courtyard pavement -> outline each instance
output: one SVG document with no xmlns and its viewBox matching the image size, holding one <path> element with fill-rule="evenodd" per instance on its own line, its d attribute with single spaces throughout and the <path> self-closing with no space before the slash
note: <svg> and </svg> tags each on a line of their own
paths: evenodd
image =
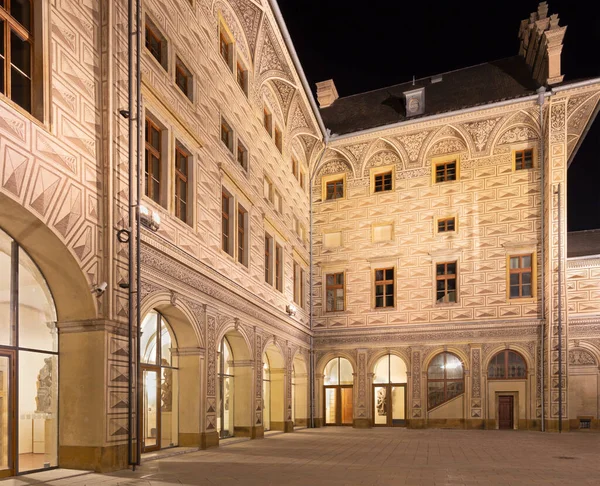
<svg viewBox="0 0 600 486">
<path fill-rule="evenodd" d="M 147 462 L 135 471 L 127 470 L 109 474 L 98 474 L 64 470 L 49 471 L 1 481 L 0 486 L 21 486 L 42 484 L 79 486 L 96 485 L 109 486 L 166 485 L 247 486 L 270 485 L 302 486 L 383 485 L 577 485 L 600 485 L 600 434 L 594 432 L 546 433 L 518 431 L 497 431 L 430 429 L 422 430 L 381 428 L 364 430 L 328 427 L 319 429 L 305 429 L 289 434 L 271 435 L 263 440 L 223 442 L 223 447 L 168 457 Z"/>
</svg>

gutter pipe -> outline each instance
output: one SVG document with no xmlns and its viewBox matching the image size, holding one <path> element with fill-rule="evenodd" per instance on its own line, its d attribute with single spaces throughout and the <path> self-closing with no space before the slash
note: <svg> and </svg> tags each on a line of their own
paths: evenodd
<svg viewBox="0 0 600 486">
<path fill-rule="evenodd" d="M 544 391 L 545 379 L 544 375 L 545 325 L 545 262 L 544 258 L 545 254 L 545 199 L 544 195 L 545 167 L 545 140 L 543 112 L 543 107 L 546 95 L 546 89 L 542 86 L 537 91 L 538 95 L 539 117 L 541 141 L 540 146 L 540 175 L 541 197 L 541 256 L 541 314 L 542 312 L 540 327 L 540 364 L 541 410 L 541 431 L 545 432 L 545 400 Z"/>
</svg>

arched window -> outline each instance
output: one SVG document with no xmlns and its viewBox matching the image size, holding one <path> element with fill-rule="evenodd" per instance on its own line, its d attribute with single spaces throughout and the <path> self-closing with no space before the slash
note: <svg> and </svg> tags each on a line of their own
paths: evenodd
<svg viewBox="0 0 600 486">
<path fill-rule="evenodd" d="M 233 360 L 233 355 L 230 344 L 225 336 L 219 344 L 217 356 L 218 383 L 219 389 L 219 413 L 217 421 L 217 428 L 221 438 L 232 437 L 234 433 L 234 416 L 233 412 L 234 382 L 234 372 L 231 364 Z"/>
<path fill-rule="evenodd" d="M 140 350 L 143 376 L 144 406 L 143 425 L 144 429 L 143 442 L 143 451 L 149 451 L 176 446 L 178 442 L 178 393 L 177 356 L 172 353 L 172 349 L 176 347 L 175 338 L 165 318 L 158 312 L 154 310 L 146 315 L 141 324 Z"/>
<path fill-rule="evenodd" d="M 392 426 L 405 425 L 406 395 L 407 369 L 405 362 L 399 357 L 391 354 L 387 354 L 379 359 L 376 363 L 374 368 L 373 387 L 373 424 L 376 426 Z"/>
<path fill-rule="evenodd" d="M 345 358 L 338 357 L 333 359 L 326 365 L 324 370 L 325 420 L 325 425 L 351 425 L 353 422 L 353 371 L 351 363 Z"/>
<path fill-rule="evenodd" d="M 513 379 L 525 379 L 527 375 L 527 367 L 524 358 L 519 354 L 511 350 L 503 350 L 495 355 L 491 360 L 488 367 L 488 379 L 492 380 Z"/>
<path fill-rule="evenodd" d="M 460 359 L 452 353 L 445 352 L 439 354 L 433 358 L 428 368 L 428 410 L 432 409 L 464 393 L 464 368 Z"/>
<path fill-rule="evenodd" d="M 263 398 L 262 396 L 263 404 L 263 422 L 264 430 L 266 431 L 271 429 L 271 368 L 267 353 L 263 353 Z"/>
<path fill-rule="evenodd" d="M 54 300 L 44 277 L 36 264 L 18 243 L 0 228 L 0 477 L 9 471 L 8 475 L 38 469 L 57 466 L 59 373 L 57 316 Z M 21 91 L 20 96 L 30 96 Z"/>
</svg>

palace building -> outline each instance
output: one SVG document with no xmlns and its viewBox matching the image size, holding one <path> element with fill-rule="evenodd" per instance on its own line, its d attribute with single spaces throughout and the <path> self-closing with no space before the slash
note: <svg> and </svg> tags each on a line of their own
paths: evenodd
<svg viewBox="0 0 600 486">
<path fill-rule="evenodd" d="M 142 0 L 139 13 L 124 0 L 4 0 L 0 12 L 0 477 L 55 467 L 109 471 L 140 463 L 148 452 L 174 447 L 209 448 L 231 437 L 263 438 L 266 431 L 333 425 L 562 430 L 600 427 L 600 231 L 566 233 L 567 170 L 599 109 L 600 79 L 563 80 L 561 52 L 565 28 L 545 2 L 515 29 L 521 48 L 512 57 L 340 99 L 333 80 L 318 83 L 315 101 L 275 0 Z"/>
</svg>

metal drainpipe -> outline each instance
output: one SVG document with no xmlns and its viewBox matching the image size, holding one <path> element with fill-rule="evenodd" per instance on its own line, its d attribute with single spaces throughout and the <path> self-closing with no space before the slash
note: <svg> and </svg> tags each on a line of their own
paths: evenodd
<svg viewBox="0 0 600 486">
<path fill-rule="evenodd" d="M 142 6 L 141 0 L 136 0 L 136 89 L 137 93 L 136 102 L 137 138 L 136 174 L 137 178 L 136 230 L 136 307 L 136 324 L 137 328 L 136 343 L 137 355 L 136 370 L 137 382 L 136 386 L 137 396 L 136 408 L 137 418 L 136 436 L 137 456 L 137 464 L 141 465 L 141 456 L 142 444 L 141 440 L 142 408 L 142 391 L 143 387 L 140 362 L 141 360 L 141 351 L 139 346 L 141 334 L 141 317 L 140 313 L 141 303 L 141 268 L 140 264 L 141 242 L 140 208 L 142 188 L 141 168 L 142 126 L 141 73 L 141 51 L 142 47 L 141 42 Z"/>
<path fill-rule="evenodd" d="M 560 434 L 562 431 L 562 427 L 563 405 L 562 407 L 563 389 L 562 382 L 563 378 L 562 367 L 562 223 L 561 219 L 562 215 L 561 206 L 561 193 L 562 185 L 559 181 L 557 190 L 558 202 L 558 353 L 559 375 L 559 391 L 559 418 L 558 429 Z"/>
<path fill-rule="evenodd" d="M 309 244 L 310 248 L 309 255 L 309 287 L 310 291 L 309 302 L 309 327 L 311 332 L 310 341 L 310 404 L 310 428 L 314 428 L 315 383 L 315 379 L 314 375 L 315 371 L 314 342 L 312 334 L 313 326 L 313 208 L 313 203 L 312 186 L 314 177 L 317 172 L 318 167 L 328 146 L 331 131 L 328 128 L 325 133 L 325 145 L 315 164 L 315 169 L 309 179 L 309 223 L 310 231 Z"/>
<path fill-rule="evenodd" d="M 545 268 L 544 257 L 545 253 L 544 248 L 545 243 L 544 239 L 545 231 L 545 217 L 544 213 L 545 209 L 544 184 L 545 144 L 543 110 L 546 89 L 542 86 L 537 90 L 538 96 L 540 131 L 541 136 L 540 151 L 541 203 L 541 298 L 541 302 L 542 316 L 540 328 L 540 359 L 541 413 L 541 431 L 545 432 L 545 414 L 544 387 L 544 353 L 545 311 Z"/>
<path fill-rule="evenodd" d="M 128 0 L 128 68 L 129 72 L 128 87 L 128 117 L 129 143 L 128 147 L 129 153 L 129 198 L 128 219 L 129 229 L 128 252 L 128 329 L 129 363 L 128 386 L 128 465 L 135 467 L 135 461 L 133 455 L 133 417 L 134 389 L 133 384 L 135 363 L 132 352 L 133 344 L 134 295 L 134 244 L 132 231 L 134 227 L 136 207 L 134 192 L 135 169 L 134 156 L 134 137 L 136 133 L 134 115 L 134 82 L 133 75 L 134 69 L 133 46 L 133 32 L 134 4 L 133 0 Z"/>
</svg>

